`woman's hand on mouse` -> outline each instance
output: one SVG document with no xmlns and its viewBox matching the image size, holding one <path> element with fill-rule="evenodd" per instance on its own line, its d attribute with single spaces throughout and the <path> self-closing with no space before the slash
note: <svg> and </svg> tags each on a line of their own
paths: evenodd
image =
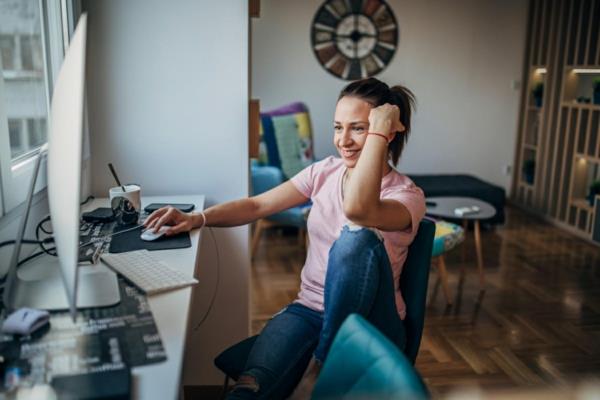
<svg viewBox="0 0 600 400">
<path fill-rule="evenodd" d="M 176 208 L 168 206 L 159 209 L 155 211 L 148 217 L 144 223 L 144 227 L 147 229 L 151 229 L 156 233 L 163 225 L 168 225 L 172 226 L 164 233 L 168 236 L 179 233 L 190 231 L 193 227 L 193 218 L 191 214 L 184 213 Z"/>
<path fill-rule="evenodd" d="M 382 134 L 388 137 L 388 143 L 393 140 L 397 132 L 401 132 L 406 129 L 400 121 L 400 111 L 397 106 L 387 103 L 371 109 L 368 119 L 369 119 L 369 132 L 378 133 Z"/>
</svg>

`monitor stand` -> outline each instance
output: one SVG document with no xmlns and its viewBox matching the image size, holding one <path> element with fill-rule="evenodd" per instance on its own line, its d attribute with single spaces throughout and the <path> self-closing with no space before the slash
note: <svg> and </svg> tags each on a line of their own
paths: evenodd
<svg viewBox="0 0 600 400">
<path fill-rule="evenodd" d="M 57 257 L 45 256 L 21 266 L 17 272 L 17 277 L 14 290 L 14 308 L 26 307 L 49 310 L 69 310 L 69 304 L 61 275 L 59 262 Z M 86 308 L 110 306 L 118 304 L 120 300 L 119 286 L 116 274 L 103 264 L 99 263 L 95 265 L 87 265 L 79 266 L 77 292 L 76 300 L 78 309 Z"/>
<path fill-rule="evenodd" d="M 58 257 L 49 256 L 39 257 L 19 267 L 18 262 L 21 246 L 32 202 L 35 185 L 40 168 L 41 160 L 49 147 L 46 143 L 38 150 L 28 193 L 11 260 L 5 280 L 3 298 L 4 307 L 9 312 L 22 307 L 56 310 L 70 309 L 75 321 L 75 308 L 84 308 L 108 306 L 117 304 L 120 300 L 119 286 L 116 274 L 101 263 L 94 265 L 78 266 L 77 277 L 77 294 L 70 304 Z"/>
</svg>

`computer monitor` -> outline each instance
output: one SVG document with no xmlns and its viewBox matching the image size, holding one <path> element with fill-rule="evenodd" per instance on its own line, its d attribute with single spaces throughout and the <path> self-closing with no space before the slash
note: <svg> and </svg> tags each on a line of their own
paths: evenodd
<svg viewBox="0 0 600 400">
<path fill-rule="evenodd" d="M 77 308 L 106 306 L 118 303 L 120 298 L 116 274 L 103 265 L 79 266 L 80 204 L 85 86 L 85 74 L 87 15 L 82 13 L 55 83 L 51 105 L 48 144 L 40 150 L 26 203 L 7 278 L 3 302 L 9 310 L 26 306 L 34 308 L 55 310 L 60 309 L 69 309 L 74 320 Z M 58 257 L 44 257 L 42 261 L 27 263 L 17 270 L 19 255 L 40 163 L 47 148 L 48 198 L 54 239 Z"/>
</svg>

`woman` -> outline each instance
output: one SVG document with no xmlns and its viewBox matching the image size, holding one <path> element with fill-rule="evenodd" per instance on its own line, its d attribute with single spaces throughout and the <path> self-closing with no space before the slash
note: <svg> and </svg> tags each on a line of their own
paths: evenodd
<svg viewBox="0 0 600 400">
<path fill-rule="evenodd" d="M 305 399 L 309 396 L 334 337 L 341 324 L 350 313 L 360 313 L 402 349 L 405 344 L 404 319 L 405 307 L 399 288 L 399 278 L 408 248 L 414 237 L 425 211 L 423 192 L 407 178 L 392 168 L 388 162 L 397 163 L 408 137 L 414 97 L 409 90 L 401 86 L 389 87 L 374 77 L 349 84 L 339 95 L 334 118 L 334 144 L 341 158 L 329 157 L 308 167 L 286 182 L 263 194 L 210 207 L 204 213 L 184 214 L 172 208 L 159 209 L 146 220 L 146 227 L 157 229 L 163 225 L 172 225 L 167 235 L 205 226 L 233 226 L 245 224 L 311 200 L 313 204 L 308 220 L 309 245 L 306 262 L 301 273 L 301 287 L 297 299 L 274 316 L 266 325 L 252 348 L 244 371 L 229 398 L 285 398 L 296 388 L 292 397 Z"/>
</svg>

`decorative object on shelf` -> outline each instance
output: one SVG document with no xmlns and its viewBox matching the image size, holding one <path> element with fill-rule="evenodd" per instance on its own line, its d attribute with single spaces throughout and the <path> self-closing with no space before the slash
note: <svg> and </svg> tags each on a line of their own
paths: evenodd
<svg viewBox="0 0 600 400">
<path fill-rule="evenodd" d="M 592 200 L 588 197 L 591 181 L 600 180 L 600 52 L 598 48 L 600 37 L 596 14 L 599 1 L 566 0 L 562 1 L 530 1 L 528 29 L 526 44 L 523 90 L 524 100 L 520 110 L 518 140 L 515 154 L 518 164 L 513 173 L 511 192 L 512 200 L 518 205 L 564 227 L 577 236 L 590 240 L 594 234 L 600 247 L 600 222 L 597 230 L 590 229 L 596 221 L 600 221 L 600 201 L 596 201 L 596 214 L 589 204 Z M 528 159 L 534 159 L 537 165 L 535 169 L 526 165 Z"/>
<path fill-rule="evenodd" d="M 535 166 L 536 162 L 532 159 L 529 159 L 524 161 L 522 169 L 525 182 L 529 184 L 533 184 L 534 180 L 535 172 Z"/>
<path fill-rule="evenodd" d="M 353 80 L 373 76 L 381 72 L 391 61 L 397 48 L 398 36 L 398 24 L 390 7 L 384 0 L 354 1 L 326 0 L 321 6 L 316 13 L 312 23 L 311 36 L 311 45 L 319 63 L 332 75 L 345 80 Z"/>
<path fill-rule="evenodd" d="M 534 99 L 534 103 L 536 107 L 542 107 L 543 101 L 544 86 L 543 82 L 539 82 L 534 85 L 534 86 L 532 90 L 532 94 Z"/>
<path fill-rule="evenodd" d="M 598 180 L 593 181 L 590 186 L 589 188 L 588 201 L 590 205 L 590 206 L 594 206 L 594 202 L 596 195 L 600 195 L 600 179 L 596 179 Z"/>
<path fill-rule="evenodd" d="M 581 104 L 589 104 L 591 101 L 592 100 L 588 97 L 584 96 L 580 96 L 576 98 L 576 103 Z"/>
</svg>

